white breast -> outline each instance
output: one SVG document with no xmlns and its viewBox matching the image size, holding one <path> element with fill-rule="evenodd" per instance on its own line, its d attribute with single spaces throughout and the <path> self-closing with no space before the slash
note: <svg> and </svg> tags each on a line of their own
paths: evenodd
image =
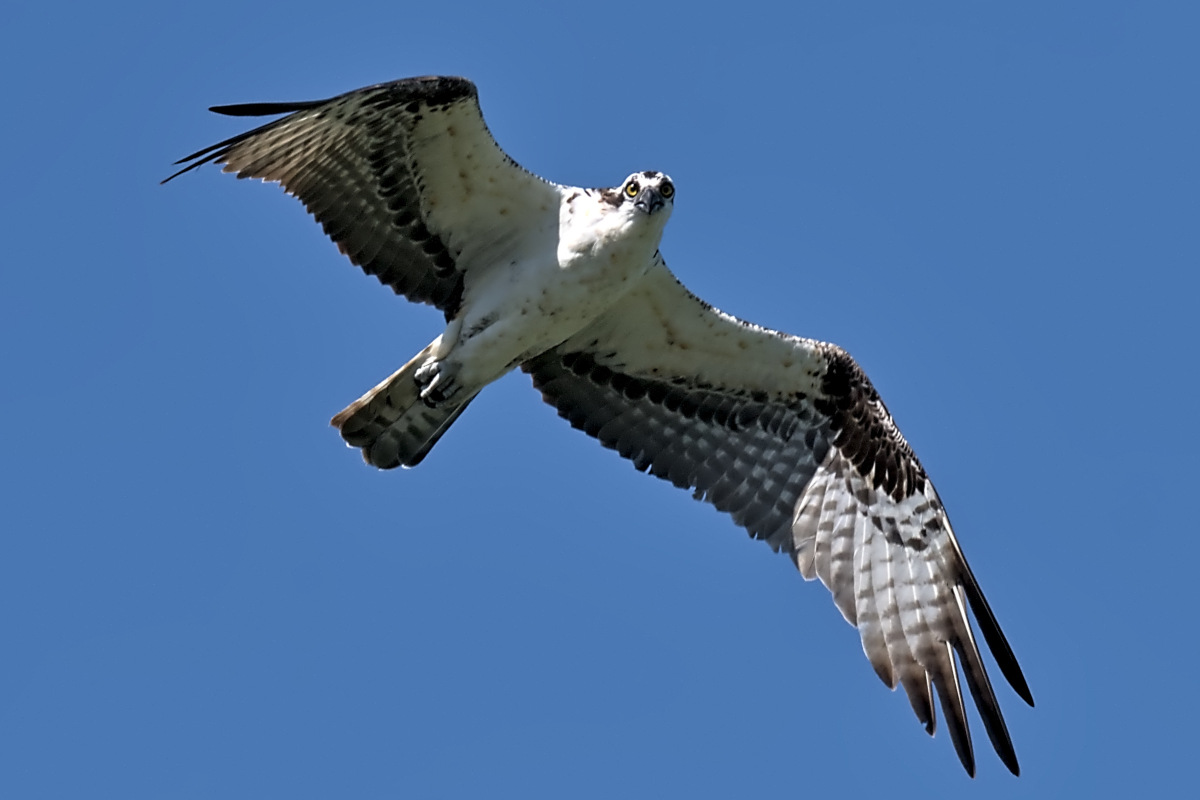
<svg viewBox="0 0 1200 800">
<path fill-rule="evenodd" d="M 482 377 L 506 369 L 521 358 L 549 349 L 577 332 L 617 302 L 645 275 L 652 265 L 668 214 L 647 215 L 629 206 L 614 207 L 590 192 L 564 187 L 556 231 L 531 232 L 510 248 L 505 248 L 503 260 L 468 274 L 457 353 L 467 370 Z"/>
</svg>

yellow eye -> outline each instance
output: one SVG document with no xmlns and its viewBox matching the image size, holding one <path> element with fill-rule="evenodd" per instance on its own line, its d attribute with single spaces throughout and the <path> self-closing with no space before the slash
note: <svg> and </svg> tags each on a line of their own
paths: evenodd
<svg viewBox="0 0 1200 800">
<path fill-rule="evenodd" d="M 660 187 L 660 193 L 665 198 L 670 198 L 675 192 L 673 185 L 670 181 L 664 181 Z"/>
<path fill-rule="evenodd" d="M 626 184 L 625 191 L 626 195 L 630 197 L 636 197 L 640 190 L 640 186 L 636 180 L 631 180 Z"/>
</svg>

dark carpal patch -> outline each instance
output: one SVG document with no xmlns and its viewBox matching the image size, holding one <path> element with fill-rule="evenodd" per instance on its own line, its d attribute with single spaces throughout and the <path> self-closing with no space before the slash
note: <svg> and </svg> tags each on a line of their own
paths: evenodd
<svg viewBox="0 0 1200 800">
<path fill-rule="evenodd" d="M 814 405 L 819 412 L 829 417 L 831 430 L 836 434 L 833 443 L 864 477 L 870 476 L 875 488 L 882 490 L 898 502 L 907 497 L 924 491 L 925 473 L 910 447 L 900 434 L 880 397 L 857 363 L 843 349 L 827 344 L 823 349 L 829 364 L 821 383 L 821 396 L 814 398 Z"/>
</svg>

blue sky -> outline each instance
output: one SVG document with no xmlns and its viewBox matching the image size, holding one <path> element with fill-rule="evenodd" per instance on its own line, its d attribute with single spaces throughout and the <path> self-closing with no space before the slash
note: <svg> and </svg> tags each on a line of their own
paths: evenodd
<svg viewBox="0 0 1200 800">
<path fill-rule="evenodd" d="M 804 794 L 1039 797 L 1178 794 L 1197 745 L 1195 582 L 1196 366 L 1200 204 L 1200 11 L 1188 4 L 1085 3 L 776 4 L 251 4 L 216 1 L 199 7 L 156 3 L 10 9 L 0 39 L 5 102 L 5 268 L 0 271 L 0 408 L 6 421 L 0 475 L 0 795 L 13 798 L 796 797 Z M 972 565 L 1018 656 L 1039 705 L 1031 710 L 1005 685 L 997 689 L 1024 772 L 1010 777 L 973 719 L 980 777 L 967 780 L 943 731 L 930 742 L 903 698 L 880 685 L 826 592 L 712 510 L 641 474 L 558 419 L 518 374 L 487 390 L 418 470 L 371 471 L 326 422 L 440 331 L 438 313 L 403 302 L 346 263 L 293 199 L 207 168 L 161 188 L 174 159 L 245 129 L 245 122 L 207 114 L 209 104 L 321 98 L 374 82 L 433 72 L 473 78 L 492 132 L 522 165 L 563 184 L 612 185 L 636 168 L 669 171 L 679 192 L 662 248 L 670 267 L 701 297 L 750 320 L 844 345 L 865 367 L 938 486 Z"/>
</svg>

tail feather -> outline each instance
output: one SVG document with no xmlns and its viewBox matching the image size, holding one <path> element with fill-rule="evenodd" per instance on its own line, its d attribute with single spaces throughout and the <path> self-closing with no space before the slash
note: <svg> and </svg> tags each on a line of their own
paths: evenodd
<svg viewBox="0 0 1200 800">
<path fill-rule="evenodd" d="M 476 395 L 472 393 L 459 402 L 456 398 L 433 407 L 426 405 L 419 396 L 419 387 L 414 378 L 415 372 L 424 362 L 436 344 L 435 340 L 401 368 L 334 417 L 330 424 L 337 428 L 348 445 L 361 449 L 365 461 L 381 469 L 417 466 Z"/>
</svg>

